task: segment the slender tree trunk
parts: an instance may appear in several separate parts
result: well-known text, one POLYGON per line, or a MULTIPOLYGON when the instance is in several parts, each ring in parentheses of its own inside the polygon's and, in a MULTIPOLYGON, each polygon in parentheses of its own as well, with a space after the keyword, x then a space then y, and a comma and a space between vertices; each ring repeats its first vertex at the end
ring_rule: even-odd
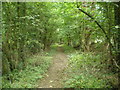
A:
MULTIPOLYGON (((22 3, 18 2, 17 3, 17 9, 18 21, 19 25, 18 23, 18 34, 19 32, 18 37, 18 47, 17 45, 18 51, 18 58, 19 62, 23 65, 21 66, 24 66, 24 62, 25 58, 24 52, 25 38, 25 34, 26 30, 25 25, 25 19, 24 19, 20 17, 24 17, 26 13, 25 9, 26 9, 25 3, 21 2, 22 3), (24 24, 23 25, 23 23, 24 23, 24 24)), ((21 67, 21 69, 22 69, 22 68, 21 67)))
POLYGON ((117 44, 117 60, 119 63, 120 65, 120 59, 119 58, 120 56, 120 2, 116 2, 118 3, 114 3, 118 6, 115 6, 115 25, 118 26, 119 26, 119 28, 117 30, 117 38, 116 36, 117 44))
POLYGON ((118 62, 119 65, 120 63, 120 59, 119 58, 120 56, 120 2, 116 2, 118 3, 114 3, 116 4, 115 9, 115 25, 118 26, 119 26, 119 28, 117 30, 116 40, 117 42, 117 57, 116 58, 118 62))
MULTIPOLYGON (((120 2, 116 2, 115 5, 116 3, 115 10, 115 25, 118 26, 119 26, 119 28, 117 30, 116 40, 117 42, 117 53, 116 60, 118 63, 119 66, 120 64, 120 6, 120 2)), ((118 78, 120 78, 120 67, 118 71, 119 72, 118 75, 119 73, 118 78)), ((118 86, 119 86, 120 89, 120 81, 118 86)))

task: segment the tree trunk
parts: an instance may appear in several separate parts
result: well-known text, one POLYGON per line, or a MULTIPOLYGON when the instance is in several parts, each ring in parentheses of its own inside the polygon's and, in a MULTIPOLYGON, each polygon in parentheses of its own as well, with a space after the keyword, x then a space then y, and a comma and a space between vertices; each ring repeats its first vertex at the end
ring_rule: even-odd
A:
MULTIPOLYGON (((120 2, 116 2, 115 5, 116 3, 115 10, 115 25, 118 26, 119 26, 118 30, 117 28, 117 32, 118 32, 116 36, 117 44, 117 51, 116 60, 118 63, 119 66, 120 64, 120 6, 120 2)), ((117 71, 119 72, 118 75, 119 73, 118 78, 120 78, 119 74, 120 76, 120 70, 117 71)), ((118 86, 120 87, 120 81, 118 86)))

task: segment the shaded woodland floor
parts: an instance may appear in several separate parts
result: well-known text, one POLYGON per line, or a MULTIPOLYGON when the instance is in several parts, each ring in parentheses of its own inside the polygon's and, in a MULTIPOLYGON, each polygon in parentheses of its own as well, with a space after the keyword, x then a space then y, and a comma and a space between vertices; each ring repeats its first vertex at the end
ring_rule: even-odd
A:
POLYGON ((48 71, 45 75, 45 77, 41 80, 40 80, 38 84, 39 84, 39 88, 59 88, 63 87, 62 82, 65 76, 64 71, 68 64, 67 56, 64 52, 63 48, 60 48, 60 46, 57 50, 57 52, 53 57, 52 65, 50 66, 48 71))
MULTIPOLYGON (((56 50, 56 52, 53 54, 53 56, 52 56, 52 62, 51 65, 49 67, 48 71, 44 74, 44 77, 42 79, 38 80, 38 88, 63 88, 66 87, 66 88, 71 88, 71 87, 78 87, 79 89, 81 87, 83 88, 83 87, 94 88, 95 87, 95 88, 101 88, 101 87, 117 87, 118 79, 117 79, 117 75, 115 75, 109 72, 109 70, 108 70, 107 69, 105 70, 105 67, 103 65, 101 66, 98 61, 98 64, 96 64, 94 63, 94 60, 96 60, 96 57, 98 57, 99 55, 94 56, 94 55, 91 57, 91 54, 88 53, 85 54, 85 53, 82 55, 82 54, 78 54, 78 55, 76 55, 73 57, 73 60, 71 62, 70 53, 65 53, 65 51, 63 47, 56 47, 57 50, 56 50), (86 64, 86 60, 88 63, 91 63, 91 64, 86 64), (100 67, 96 67, 96 65, 99 65, 100 67), (100 69, 100 67, 103 67, 104 69, 100 69), (74 61, 76 57, 77 62, 76 61, 74 61), (95 64, 95 66, 94 65, 92 65, 93 63, 95 64), (87 61, 88 59, 89 61, 87 61)), ((73 51, 73 52, 71 52, 72 55, 74 55, 75 52, 73 51)), ((97 58, 99 60, 99 58, 97 58)))
POLYGON ((12 83, 10 83, 10 80, 5 80, 7 79, 5 75, 3 78, 4 82, 3 83, 3 87, 12 88, 10 87, 19 88, 34 88, 32 87, 39 88, 112 88, 112 87, 116 88, 118 84, 117 74, 115 74, 109 71, 110 70, 106 68, 106 64, 105 63, 101 64, 101 58, 103 58, 104 57, 99 54, 101 53, 95 54, 90 52, 84 53, 86 52, 81 52, 74 50, 70 49, 70 47, 56 46, 57 47, 53 48, 49 51, 44 51, 43 53, 39 53, 30 57, 30 58, 26 60, 27 64, 28 67, 27 67, 23 70, 19 72, 15 72, 10 74, 15 78, 12 78, 12 83), (69 50, 69 52, 66 51, 69 50))

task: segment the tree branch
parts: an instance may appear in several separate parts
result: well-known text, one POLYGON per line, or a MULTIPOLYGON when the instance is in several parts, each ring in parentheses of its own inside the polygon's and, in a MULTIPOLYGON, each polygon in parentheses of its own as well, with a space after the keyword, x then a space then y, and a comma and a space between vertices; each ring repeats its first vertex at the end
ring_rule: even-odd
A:
POLYGON ((89 14, 83 10, 79 8, 78 4, 77 6, 78 10, 82 12, 93 20, 94 20, 94 21, 102 31, 105 35, 105 36, 107 39, 109 43, 112 47, 113 49, 113 47, 112 43, 111 43, 109 38, 103 27, 97 22, 99 21, 97 21, 89 14))
MULTIPOLYGON (((114 50, 115 50, 111 42, 110 43, 110 39, 102 26, 89 14, 83 10, 79 8, 78 3, 77 6, 78 10, 82 12, 93 20, 94 20, 94 21, 102 31, 104 33, 106 38, 107 38, 108 42, 114 50)), ((113 57, 112 61, 113 60, 116 66, 120 69, 120 67, 119 67, 113 57)))

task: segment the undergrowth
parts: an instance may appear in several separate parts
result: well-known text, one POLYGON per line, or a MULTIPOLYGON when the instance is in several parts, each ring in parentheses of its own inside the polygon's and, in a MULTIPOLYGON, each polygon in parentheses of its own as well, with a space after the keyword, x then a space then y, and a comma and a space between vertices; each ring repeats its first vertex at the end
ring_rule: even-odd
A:
POLYGON ((69 88, 75 88, 73 87, 78 88, 113 88, 116 84, 117 86, 118 81, 117 79, 117 75, 116 75, 108 70, 107 69, 107 65, 108 64, 104 63, 105 57, 101 55, 98 54, 96 55, 92 53, 77 53, 79 52, 72 54, 68 56, 69 58, 69 60, 68 69, 66 70, 68 74, 68 76, 65 80, 65 82, 64 80, 65 84, 64 87, 69 88))
POLYGON ((37 87, 37 83, 36 85, 37 80, 40 80, 43 76, 43 75, 47 70, 49 66, 51 63, 51 57, 52 59, 51 54, 50 56, 47 52, 46 54, 44 53, 46 55, 37 54, 39 55, 34 55, 33 57, 26 60, 26 66, 28 67, 23 68, 25 69, 20 71, 16 70, 15 70, 8 75, 4 75, 2 78, 2 88, 32 88, 37 87), (10 81, 9 78, 12 78, 10 81))
POLYGON ((64 50, 64 54, 65 52, 66 54, 74 52, 76 50, 71 46, 69 46, 65 44, 62 44, 58 45, 60 44, 56 44, 51 46, 52 50, 54 50, 55 51, 58 47, 63 49, 64 50))

